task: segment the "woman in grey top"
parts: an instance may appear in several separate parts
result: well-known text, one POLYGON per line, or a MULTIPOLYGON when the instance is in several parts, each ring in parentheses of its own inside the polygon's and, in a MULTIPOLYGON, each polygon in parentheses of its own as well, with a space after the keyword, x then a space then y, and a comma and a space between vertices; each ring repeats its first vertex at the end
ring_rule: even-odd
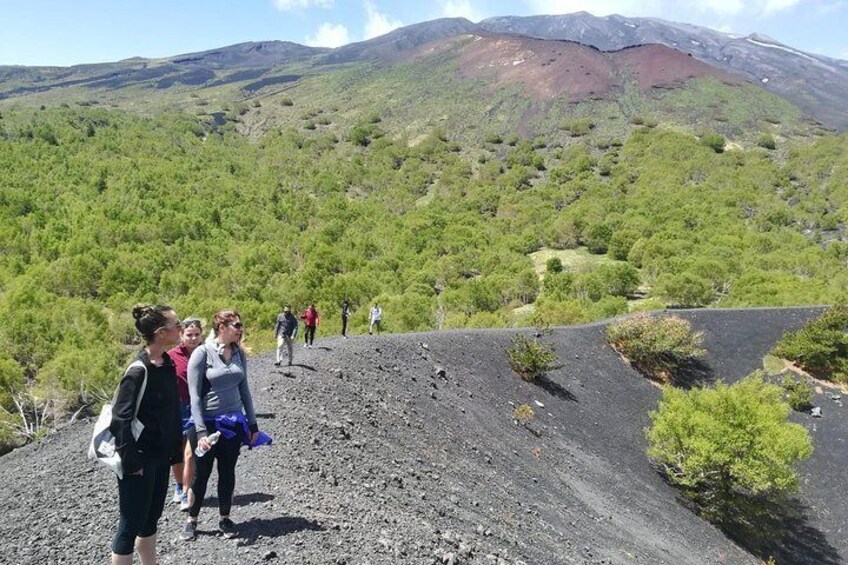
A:
POLYGON ((244 329, 238 312, 230 310, 216 313, 213 319, 213 335, 192 353, 188 366, 189 389, 194 430, 189 437, 193 449, 199 447, 207 453, 196 458, 196 475, 191 487, 193 502, 189 510, 189 518, 180 536, 186 541, 196 537, 197 519, 204 500, 208 480, 216 459, 218 471, 219 529, 226 537, 234 537, 236 533, 234 524, 229 516, 235 484, 235 469, 241 446, 254 443, 259 432, 247 377, 247 361, 245 353, 239 345, 244 329), (222 432, 217 442, 212 444, 207 437, 216 432, 222 432))

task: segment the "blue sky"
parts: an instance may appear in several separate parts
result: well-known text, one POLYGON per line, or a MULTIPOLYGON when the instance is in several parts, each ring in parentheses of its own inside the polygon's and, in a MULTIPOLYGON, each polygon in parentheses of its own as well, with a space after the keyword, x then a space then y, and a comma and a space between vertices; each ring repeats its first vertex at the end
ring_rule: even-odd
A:
POLYGON ((246 41, 283 40, 330 47, 361 40, 385 33, 397 27, 444 16, 462 16, 474 21, 501 15, 560 14, 584 10, 600 16, 616 13, 629 16, 647 16, 702 25, 729 32, 765 34, 795 48, 848 60, 848 0, 414 0, 0 0, 0 64, 45 65, 67 65, 118 60, 135 56, 161 57, 209 49, 246 41))

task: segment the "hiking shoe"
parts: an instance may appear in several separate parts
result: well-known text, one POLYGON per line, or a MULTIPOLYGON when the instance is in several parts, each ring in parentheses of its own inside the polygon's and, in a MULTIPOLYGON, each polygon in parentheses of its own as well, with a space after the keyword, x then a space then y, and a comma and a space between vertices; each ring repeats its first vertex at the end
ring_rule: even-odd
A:
POLYGON ((188 493, 184 492, 180 501, 180 511, 184 512, 189 510, 191 505, 190 504, 188 498, 188 493))
POLYGON ((197 523, 189 521, 185 523, 180 533, 180 538, 185 541, 193 541, 196 537, 197 523))
POLYGON ((231 519, 227 518, 224 518, 219 521, 218 528, 225 538, 230 539, 236 537, 237 533, 236 530, 235 525, 231 519))
POLYGON ((172 498, 172 502, 175 503, 180 503, 182 499, 183 495, 183 491, 181 486, 180 485, 176 485, 173 497, 172 498))

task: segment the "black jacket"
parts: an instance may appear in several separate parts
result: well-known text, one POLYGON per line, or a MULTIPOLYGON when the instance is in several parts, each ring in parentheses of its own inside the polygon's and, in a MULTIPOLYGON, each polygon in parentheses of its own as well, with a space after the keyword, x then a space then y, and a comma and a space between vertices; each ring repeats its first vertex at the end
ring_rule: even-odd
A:
POLYGON ((140 470, 147 459, 167 460, 171 463, 182 462, 181 442, 182 438, 182 426, 175 368, 168 355, 164 354, 164 364, 158 367, 151 364, 146 350, 142 348, 137 357, 147 368, 147 383, 138 413, 138 418, 145 427, 137 441, 133 436, 131 426, 137 399, 145 372, 139 367, 132 367, 122 378, 113 400, 110 430, 116 439, 116 448, 121 457, 124 474, 128 475, 140 470))

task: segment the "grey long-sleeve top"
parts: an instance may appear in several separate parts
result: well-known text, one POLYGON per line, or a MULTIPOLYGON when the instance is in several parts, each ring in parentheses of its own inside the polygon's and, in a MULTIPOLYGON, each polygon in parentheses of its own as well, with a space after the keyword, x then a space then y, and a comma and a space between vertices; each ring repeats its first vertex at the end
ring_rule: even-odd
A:
POLYGON ((192 419, 199 437, 205 437, 207 433, 205 421, 213 419, 218 415, 235 412, 244 412, 251 430, 257 431, 256 417, 247 377, 247 360, 244 351, 234 344, 232 356, 228 364, 222 356, 223 346, 213 339, 208 339, 203 345, 195 349, 190 358, 188 365, 188 377, 192 419), (208 392, 204 395, 204 375, 208 383, 208 392))

